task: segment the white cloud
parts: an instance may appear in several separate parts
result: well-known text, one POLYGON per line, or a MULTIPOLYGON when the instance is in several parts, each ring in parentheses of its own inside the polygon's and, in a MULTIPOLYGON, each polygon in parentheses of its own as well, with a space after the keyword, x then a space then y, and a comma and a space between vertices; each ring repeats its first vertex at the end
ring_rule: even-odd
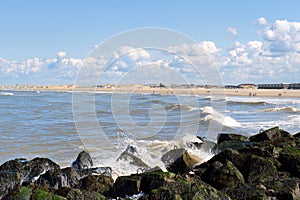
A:
POLYGON ((237 29, 232 27, 228 27, 227 30, 232 36, 236 37, 238 34, 237 29))
POLYGON ((261 17, 257 19, 255 23, 256 24, 263 26, 267 25, 268 23, 268 21, 263 17, 261 17))

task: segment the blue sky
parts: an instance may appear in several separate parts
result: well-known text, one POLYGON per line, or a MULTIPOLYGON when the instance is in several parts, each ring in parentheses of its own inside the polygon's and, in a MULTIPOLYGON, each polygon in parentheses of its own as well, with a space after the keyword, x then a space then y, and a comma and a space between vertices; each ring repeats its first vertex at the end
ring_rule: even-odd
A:
MULTIPOLYGON (((246 1, 219 1, 215 0, 205 1, 181 1, 177 0, 155 1, 79 1, 62 1, 54 0, 48 1, 18 0, 0 1, 0 63, 1 79, 0 84, 32 83, 39 84, 73 82, 76 72, 68 79, 63 76, 50 79, 45 78, 45 74, 52 74, 47 72, 48 68, 36 69, 42 65, 50 64, 59 60, 59 51, 65 59, 83 59, 89 54, 93 47, 115 34, 135 28, 150 27, 159 27, 171 29, 184 33, 199 42, 208 41, 213 42, 217 49, 221 49, 218 54, 231 60, 219 67, 221 72, 225 83, 252 82, 296 82, 299 74, 297 47, 293 47, 285 50, 285 55, 280 55, 283 59, 276 63, 274 59, 272 60, 274 72, 286 73, 279 77, 268 75, 269 68, 261 69, 266 72, 256 75, 254 62, 267 65, 266 60, 259 59, 250 53, 249 41, 262 41, 261 48, 265 50, 264 55, 270 53, 270 57, 275 57, 274 52, 279 52, 279 45, 286 46, 285 41, 281 41, 280 34, 271 39, 268 30, 274 30, 282 34, 280 27, 275 25, 277 20, 284 22, 289 26, 300 21, 299 1, 295 0, 287 1, 262 0, 246 1), (28 66, 35 61, 27 63, 28 59, 39 58, 39 65, 31 70, 20 72, 22 62, 28 66), (254 75, 238 79, 226 78, 232 69, 241 74, 246 67, 246 73, 254 75), (242 61, 238 63, 234 60, 239 56, 233 56, 234 50, 238 52, 245 51, 251 61, 242 61), (257 23, 259 18, 264 19, 266 23, 257 23), (277 63, 280 68, 274 68, 277 63), (267 78, 263 80, 262 74, 267 78), (285 71, 285 67, 289 69, 285 71)), ((284 32, 285 37, 292 35, 288 42, 293 43, 300 33, 297 28, 294 32, 284 32)), ((68 70, 74 69, 70 66, 68 70)))

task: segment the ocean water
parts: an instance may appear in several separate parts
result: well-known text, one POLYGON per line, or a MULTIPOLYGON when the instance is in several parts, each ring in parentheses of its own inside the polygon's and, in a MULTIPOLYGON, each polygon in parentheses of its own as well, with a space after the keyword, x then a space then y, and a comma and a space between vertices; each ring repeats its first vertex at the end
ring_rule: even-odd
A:
POLYGON ((191 154, 198 156, 200 162, 208 159, 213 155, 209 152, 203 152, 191 147, 188 143, 199 140, 196 135, 205 137, 209 140, 216 140, 218 132, 238 133, 249 136, 269 128, 277 126, 293 134, 300 132, 300 99, 295 98, 269 97, 220 97, 202 96, 142 94, 127 94, 83 92, 17 91, 0 91, 0 163, 16 158, 48 157, 62 166, 70 166, 77 156, 79 152, 85 149, 91 152, 96 166, 111 166, 116 176, 136 172, 137 167, 131 165, 129 161, 117 160, 121 153, 130 145, 136 148, 136 156, 152 167, 157 166, 164 167, 160 159, 161 155, 173 148, 183 147, 188 149, 191 154))

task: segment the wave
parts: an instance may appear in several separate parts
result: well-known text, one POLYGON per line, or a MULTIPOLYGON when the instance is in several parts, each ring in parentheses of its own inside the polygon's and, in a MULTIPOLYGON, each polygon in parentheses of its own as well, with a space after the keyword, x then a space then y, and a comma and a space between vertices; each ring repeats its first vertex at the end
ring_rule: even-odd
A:
POLYGON ((263 101, 241 101, 227 100, 226 103, 232 105, 238 104, 247 105, 263 105, 263 106, 268 104, 267 102, 263 101))
POLYGON ((262 110, 259 111, 261 112, 285 112, 292 113, 296 113, 300 112, 300 109, 290 106, 285 106, 287 107, 280 107, 270 108, 262 110))
POLYGON ((171 111, 178 110, 188 111, 199 110, 199 108, 193 107, 189 105, 185 104, 171 104, 173 105, 168 105, 164 107, 167 111, 171 111))
POLYGON ((0 96, 13 96, 14 94, 15 93, 7 92, 0 92, 0 96))
POLYGON ((209 121, 213 120, 223 125, 223 126, 230 127, 241 127, 241 124, 233 118, 229 116, 224 115, 221 113, 217 111, 213 108, 209 106, 207 106, 202 108, 201 109, 203 114, 208 114, 203 118, 201 119, 204 121, 209 121))

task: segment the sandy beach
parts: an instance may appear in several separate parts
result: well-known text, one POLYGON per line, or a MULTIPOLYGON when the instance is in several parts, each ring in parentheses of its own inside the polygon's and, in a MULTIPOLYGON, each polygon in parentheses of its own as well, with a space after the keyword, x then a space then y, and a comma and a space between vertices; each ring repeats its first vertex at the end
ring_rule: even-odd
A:
POLYGON ((63 85, 59 86, 1 86, 0 89, 4 90, 41 91, 82 91, 97 92, 120 93, 138 93, 168 95, 205 95, 212 96, 216 95, 221 96, 243 96, 266 97, 293 97, 300 98, 300 90, 286 89, 256 89, 252 88, 248 89, 240 88, 230 89, 213 87, 209 88, 201 87, 181 88, 161 87, 155 87, 136 85, 117 85, 113 87, 77 87, 73 85, 63 85))

